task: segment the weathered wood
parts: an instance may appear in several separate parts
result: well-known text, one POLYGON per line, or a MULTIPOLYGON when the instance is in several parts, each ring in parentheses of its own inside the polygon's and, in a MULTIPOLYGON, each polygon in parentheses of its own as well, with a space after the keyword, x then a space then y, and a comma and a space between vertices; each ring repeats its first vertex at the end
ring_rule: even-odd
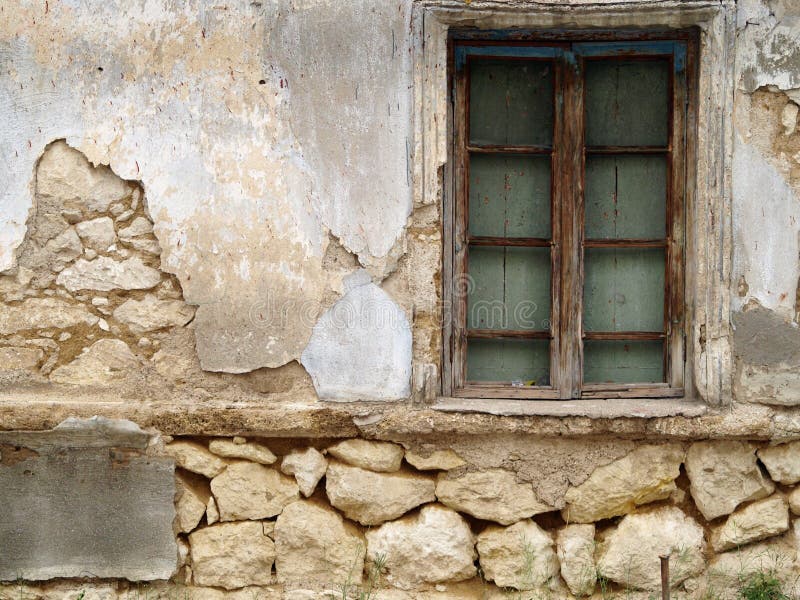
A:
POLYGON ((504 154, 469 155, 469 236, 549 238, 551 230, 550 215, 550 156, 540 157, 519 156, 504 154))
POLYGON ((558 115, 556 165, 557 182, 555 200, 560 209, 560 234, 561 260, 558 334, 559 350, 557 387, 563 399, 580 398, 582 375, 582 345, 581 341, 582 289, 583 268, 581 252, 583 236, 583 203, 584 119, 575 117, 584 111, 583 61, 568 53, 561 65, 559 90, 561 96, 557 104, 561 109, 558 115))
POLYGON ((550 335, 549 331, 520 330, 506 329, 467 329, 467 339, 497 339, 506 338, 513 339, 517 338, 522 339, 550 339, 550 335))
POLYGON ((552 145, 553 94, 553 67, 551 61, 535 59, 513 60, 500 60, 479 58, 469 61, 470 83, 469 140, 481 144, 522 145, 552 145))
POLYGON ((518 145, 479 144, 471 144, 466 149, 471 153, 482 154, 494 154, 498 153, 509 154, 551 154, 552 150, 552 146, 518 145))
POLYGON ((667 206, 667 161, 664 156, 640 155, 603 155, 586 157, 586 200, 585 235, 587 239, 610 239, 641 238, 662 239, 666 237, 667 206))
POLYGON ((543 238, 507 237, 475 236, 469 236, 468 243, 474 246, 496 246, 519 247, 550 247, 554 244, 551 239, 543 238))
POLYGON ((658 331, 662 329, 664 317, 664 276, 665 262, 664 251, 660 249, 600 249, 592 248, 585 251, 584 324, 586 331, 658 331))
POLYGON ((632 59, 628 57, 586 61, 586 138, 588 146, 664 146, 668 145, 669 117, 668 89, 670 74, 670 61, 664 57, 653 59, 647 57, 632 59))
POLYGON ((587 340, 584 344, 584 382, 589 383, 649 383, 664 382, 663 353, 664 345, 662 341, 633 341, 587 340))

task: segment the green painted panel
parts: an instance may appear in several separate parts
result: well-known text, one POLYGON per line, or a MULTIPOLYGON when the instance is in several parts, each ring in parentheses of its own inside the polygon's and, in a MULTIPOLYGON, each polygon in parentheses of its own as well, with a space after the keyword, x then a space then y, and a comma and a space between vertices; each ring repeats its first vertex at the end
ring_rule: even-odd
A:
POLYGON ((550 269, 550 248, 490 247, 470 246, 468 260, 470 281, 467 306, 467 324, 470 329, 510 329, 549 330, 550 308, 550 269))
POLYGON ((549 238, 551 234, 550 186, 550 157, 494 154, 473 154, 470 158, 469 227, 471 235, 499 237, 532 237, 549 238))
POLYGON ((520 383, 524 385, 546 386, 550 384, 549 377, 549 340, 504 340, 472 339, 467 342, 467 381, 488 382, 520 383))
POLYGON ((663 343, 659 341, 611 341, 585 340, 584 345, 584 383, 651 383, 664 382, 663 355, 663 343))
POLYGON ((585 250, 584 313, 584 330, 591 332, 640 331, 663 331, 665 251, 661 248, 601 248, 589 248, 585 250))
POLYGON ((477 144, 520 145, 552 145, 553 123, 553 66, 549 61, 476 59, 470 62, 470 98, 469 119, 470 141, 477 144))
POLYGON ((670 64, 668 60, 587 60, 585 66, 585 89, 586 145, 634 146, 645 145, 667 146, 668 132, 670 64))
POLYGON ((665 156, 641 155, 590 155, 586 157, 585 194, 585 239, 604 239, 637 238, 662 239, 666 237, 666 213, 667 165, 665 156))

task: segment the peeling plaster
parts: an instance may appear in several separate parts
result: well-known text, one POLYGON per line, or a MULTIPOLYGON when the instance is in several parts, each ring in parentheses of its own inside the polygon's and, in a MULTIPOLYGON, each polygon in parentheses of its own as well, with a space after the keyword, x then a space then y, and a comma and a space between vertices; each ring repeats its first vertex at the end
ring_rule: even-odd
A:
POLYGON ((142 181, 163 253, 161 267, 179 277, 187 302, 199 305, 196 323, 199 356, 204 369, 233 372, 280 366, 300 356, 318 313, 326 278, 322 265, 329 229, 367 265, 381 261, 403 234, 411 200, 405 149, 410 127, 408 49, 405 32, 409 9, 361 0, 333 6, 324 0, 280 1, 210 5, 204 1, 126 2, 118 0, 100 4, 81 2, 21 3, 12 10, 0 8, 0 112, 12 116, 0 125, 0 162, 9 165, 0 193, 0 271, 12 268, 32 202, 32 178, 36 161, 49 141, 63 137, 93 162, 107 164, 123 178, 142 181), (267 302, 280 307, 280 312, 254 322, 252 315, 267 302), (342 22, 351 24, 352 39, 341 38, 342 22), (376 98, 389 98, 389 105, 375 103, 376 98))

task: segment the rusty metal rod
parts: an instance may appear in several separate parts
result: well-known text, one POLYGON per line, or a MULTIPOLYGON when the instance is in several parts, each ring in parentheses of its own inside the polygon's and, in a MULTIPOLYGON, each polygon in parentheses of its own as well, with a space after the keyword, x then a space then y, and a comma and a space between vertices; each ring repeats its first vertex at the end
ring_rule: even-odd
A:
POLYGON ((661 556, 660 555, 661 576, 662 600, 670 600, 669 569, 669 554, 661 556))

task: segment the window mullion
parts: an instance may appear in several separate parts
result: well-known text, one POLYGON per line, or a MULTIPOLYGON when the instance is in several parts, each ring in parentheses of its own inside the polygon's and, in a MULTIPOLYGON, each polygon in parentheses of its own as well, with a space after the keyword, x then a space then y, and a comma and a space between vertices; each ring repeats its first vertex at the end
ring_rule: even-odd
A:
POLYGON ((584 134, 582 61, 571 52, 566 51, 560 63, 559 99, 557 103, 558 117, 556 148, 558 169, 555 174, 557 192, 556 200, 560 207, 560 286, 558 330, 559 351, 558 387, 562 399, 580 398, 582 379, 582 345, 581 341, 582 325, 583 264, 582 257, 583 225, 584 134))

